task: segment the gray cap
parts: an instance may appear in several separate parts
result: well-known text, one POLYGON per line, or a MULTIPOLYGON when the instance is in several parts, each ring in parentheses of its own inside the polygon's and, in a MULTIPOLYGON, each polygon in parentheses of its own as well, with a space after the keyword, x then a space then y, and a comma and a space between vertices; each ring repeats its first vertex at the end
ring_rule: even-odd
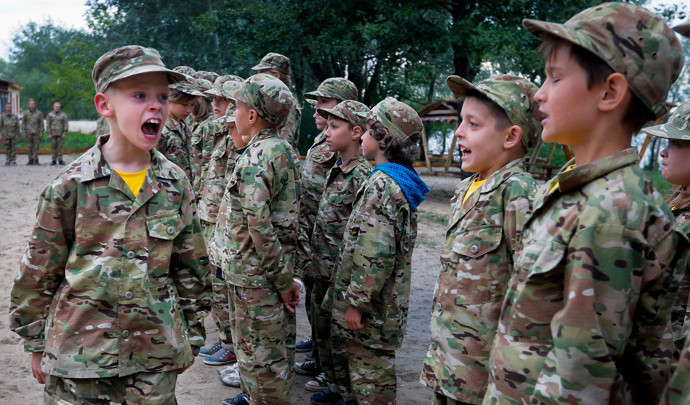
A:
POLYGON ((286 75, 290 75, 290 59, 283 55, 276 53, 270 52, 263 57, 260 63, 251 68, 254 70, 261 70, 268 69, 277 71, 286 75))

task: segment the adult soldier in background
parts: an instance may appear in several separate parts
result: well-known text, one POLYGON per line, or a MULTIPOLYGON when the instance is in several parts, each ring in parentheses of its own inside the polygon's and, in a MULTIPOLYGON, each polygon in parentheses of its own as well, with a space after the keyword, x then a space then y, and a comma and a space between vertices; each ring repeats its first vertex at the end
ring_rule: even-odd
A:
MULTIPOLYGON (((291 87, 291 68, 290 59, 283 55, 277 53, 269 52, 262 58, 261 62, 251 69, 256 70, 262 73, 268 74, 278 78, 289 88, 291 87)), ((296 152, 297 148, 301 118, 301 111, 297 102, 297 97, 292 93, 294 101, 286 119, 278 128, 278 135, 282 138, 288 141, 296 152)))
POLYGON ((39 165, 38 155, 40 139, 45 131, 44 119, 42 113, 36 109, 36 101, 32 98, 28 100, 29 111, 23 115, 21 127, 21 131, 27 142, 27 149, 29 160, 27 165, 39 165))
POLYGON ((53 110, 46 116, 46 128, 51 141, 52 159, 51 165, 55 165, 59 163, 61 165, 65 164, 62 158, 64 140, 69 127, 68 118, 65 113, 61 111, 61 105, 58 101, 53 104, 53 110))
POLYGON ((4 140, 6 151, 6 158, 5 165, 16 165, 16 145, 19 135, 20 129, 18 116, 12 113, 11 103, 7 103, 5 107, 5 111, 0 117, 0 139, 4 140))

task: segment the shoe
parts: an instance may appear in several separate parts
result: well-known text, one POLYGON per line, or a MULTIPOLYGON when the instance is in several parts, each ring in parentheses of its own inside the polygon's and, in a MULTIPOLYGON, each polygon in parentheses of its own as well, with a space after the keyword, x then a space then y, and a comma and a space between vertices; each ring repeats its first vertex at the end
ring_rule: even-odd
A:
POLYGON ((230 374, 235 373, 233 374, 238 374, 238 363, 236 362, 229 366, 221 368, 218 369, 218 374, 222 375, 225 374, 230 374))
POLYGON ((12 161, 12 165, 15 166, 17 165, 16 161, 12 161))
POLYGON ((342 396, 338 393, 331 392, 330 389, 326 389, 322 392, 311 395, 311 405, 334 405, 338 403, 338 402, 342 400, 342 396))
POLYGON ((212 355, 204 358, 203 363, 209 365, 215 366, 224 365, 236 362, 236 357, 234 353, 224 348, 222 348, 212 355))
POLYGON ((347 401, 346 402, 343 398, 336 403, 336 405, 357 405, 357 401, 353 400, 347 401))
POLYGON ((34 165, 34 164, 33 160, 29 160, 27 164, 28 165, 34 165))
POLYGON ((51 163, 51 166, 55 166, 57 164, 55 160, 54 159, 51 163))
POLYGON ((312 351, 313 347, 313 342, 311 338, 308 339, 299 341, 295 344, 295 352, 299 353, 312 351))
POLYGON ((319 375, 305 383, 305 390, 312 392, 322 392, 328 389, 328 385, 326 380, 325 373, 321 372, 319 375))
POLYGON ((221 404, 228 405, 249 405, 248 399, 246 398, 244 394, 241 393, 236 396, 237 397, 225 399, 221 402, 221 404))
POLYGON ((59 165, 65 165, 65 162, 62 160, 60 160, 58 161, 59 165))
POLYGON ((39 159, 35 159, 33 164, 39 166, 40 166, 40 164, 38 160, 39 159))
POLYGON ((206 357, 212 355, 222 348, 222 343, 218 342, 211 346, 202 347, 200 350, 199 355, 203 357, 206 357))
POLYGON ((6 161, 5 164, 5 166, 9 166, 11 163, 8 161, 6 161))
POLYGON ((240 377, 238 373, 225 373, 227 374, 223 374, 219 375, 219 378, 222 383, 227 386, 235 388, 239 388, 241 385, 240 381, 240 377))
POLYGON ((307 361, 300 363, 296 363, 294 368, 297 373, 303 375, 312 376, 316 376, 321 373, 321 368, 316 362, 312 360, 313 361, 307 361))
POLYGON ((305 354, 304 359, 307 361, 311 361, 316 360, 313 356, 313 350, 306 353, 305 354))

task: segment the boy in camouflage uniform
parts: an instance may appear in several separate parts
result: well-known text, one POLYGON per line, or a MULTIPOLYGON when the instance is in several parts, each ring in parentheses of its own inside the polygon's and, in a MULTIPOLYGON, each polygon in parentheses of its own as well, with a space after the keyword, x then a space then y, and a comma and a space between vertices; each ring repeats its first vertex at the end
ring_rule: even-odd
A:
MULTIPOLYGON (((348 100, 340 103, 332 109, 318 109, 317 114, 328 119, 328 126, 325 135, 329 148, 338 154, 338 163, 327 173, 327 178, 308 245, 301 239, 300 243, 306 246, 306 254, 298 251, 297 260, 298 268, 305 269, 310 273, 309 278, 314 280, 311 301, 311 318, 316 334, 316 346, 319 354, 318 359, 320 367, 325 374, 323 382, 329 384, 324 392, 312 396, 312 404, 330 404, 340 399, 332 365, 331 346, 331 307, 320 308, 338 263, 346 224, 352 210, 356 193, 372 171, 371 165, 360 153, 361 137, 366 127, 365 118, 357 113, 368 113, 370 109, 358 101, 348 100)), ((318 390, 321 385, 309 381, 305 387, 309 390, 318 390)))
MULTIPOLYGON (((334 165, 337 159, 337 154, 330 150, 326 142, 325 131, 327 127, 327 120, 318 114, 317 109, 321 108, 328 109, 333 108, 339 103, 346 100, 358 100, 358 90, 352 82, 343 78, 330 78, 323 81, 316 90, 303 94, 308 101, 313 102, 314 112, 313 116, 317 129, 321 132, 317 135, 304 160, 301 165, 301 176, 300 232, 301 238, 298 253, 304 254, 310 242, 319 203, 325 187, 327 173, 334 165)), ((313 326, 308 340, 296 342, 296 352, 312 352, 312 360, 296 364, 298 373, 315 374, 318 369, 318 349, 313 343, 315 338, 313 326)), ((298 268, 298 274, 303 277, 306 293, 305 306, 311 326, 311 297, 314 280, 309 276, 312 272, 307 269, 298 268)), ((309 262, 301 262, 305 264, 309 262)))
POLYGON ((41 194, 34 231, 11 293, 10 323, 12 330, 25 339, 25 350, 32 352, 31 368, 39 383, 45 383, 44 403, 49 404, 78 403, 138 403, 175 404, 176 376, 190 366, 204 341, 203 319, 198 314, 209 310, 210 286, 208 262, 190 186, 183 172, 154 149, 167 113, 168 83, 181 79, 181 75, 165 68, 156 50, 133 45, 115 49, 105 54, 95 63, 92 76, 96 91, 95 102, 98 112, 108 118, 112 134, 100 138, 96 145, 68 166, 41 194), (139 189, 127 180, 132 173, 144 175, 139 189))
POLYGON ((343 247, 336 274, 323 306, 332 305, 332 351, 336 382, 345 403, 374 404, 396 404, 395 350, 402 345, 408 310, 411 275, 411 257, 416 237, 417 219, 416 208, 423 200, 428 189, 411 166, 420 151, 418 144, 423 126, 418 114, 409 106, 392 98, 386 98, 373 108, 367 118, 367 130, 363 136, 362 149, 365 158, 375 160, 376 166, 371 176, 362 186, 356 196, 352 213, 345 229, 343 247))
POLYGON ((28 103, 29 107, 29 111, 23 114, 21 126, 21 131, 27 142, 27 148, 29 160, 27 165, 39 165, 38 155, 40 140, 45 130, 45 125, 43 115, 40 111, 36 109, 36 104, 34 99, 29 99, 28 103))
POLYGON ((58 101, 53 104, 53 110, 46 116, 46 128, 51 141, 52 159, 51 165, 55 165, 57 164, 64 165, 65 163, 62 158, 62 154, 65 136, 69 129, 68 118, 65 113, 61 111, 61 105, 58 101))
POLYGON ((606 3, 582 11, 563 24, 524 20, 525 29, 544 40, 541 50, 546 60, 546 80, 535 96, 544 114, 542 140, 573 146, 574 159, 539 190, 534 198, 533 213, 525 225, 491 353, 486 403, 656 403, 667 379, 674 349, 669 320, 678 285, 680 267, 688 244, 659 192, 638 166, 638 151, 630 146, 632 136, 647 122, 666 113, 665 96, 682 68, 682 51, 677 37, 660 17, 634 4, 606 3))
POLYGON ((7 103, 5 106, 5 112, 0 115, 0 139, 4 140, 6 151, 6 160, 5 165, 16 165, 16 144, 19 137, 20 127, 18 116, 12 113, 11 103, 7 103))
POLYGON ((451 203, 452 210, 444 248, 441 255, 442 268, 436 284, 430 328, 432 341, 424 363, 421 381, 434 390, 434 404, 481 403, 488 383, 487 369, 490 351, 520 234, 531 210, 532 196, 536 190, 536 184, 522 164, 522 159, 535 145, 541 132, 541 116, 534 98, 538 87, 527 80, 509 75, 500 75, 484 80, 475 86, 456 75, 448 77, 447 82, 456 97, 463 98, 460 125, 455 132, 462 155, 462 170, 476 174, 460 182, 451 203))
POLYGON ((290 91, 280 80, 265 74, 257 74, 245 80, 236 95, 235 124, 238 132, 233 139, 239 155, 234 171, 229 179, 223 201, 226 208, 222 239, 217 240, 224 278, 229 285, 231 298, 231 324, 243 394, 224 400, 225 404, 287 404, 294 360, 295 305, 299 302, 299 284, 294 281, 294 258, 297 241, 299 204, 298 174, 291 146, 277 134, 276 129, 286 117, 293 101, 290 91))

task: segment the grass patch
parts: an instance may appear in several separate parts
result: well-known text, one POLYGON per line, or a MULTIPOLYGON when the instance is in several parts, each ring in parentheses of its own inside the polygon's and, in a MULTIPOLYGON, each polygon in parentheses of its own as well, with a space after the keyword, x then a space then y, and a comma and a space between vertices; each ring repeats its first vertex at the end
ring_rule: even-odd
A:
MULTIPOLYGON (((91 134, 84 134, 77 132, 68 132, 65 138, 63 149, 66 153, 72 150, 80 150, 94 146, 96 137, 91 134)), ((51 151, 50 142, 50 137, 45 136, 40 139, 39 149, 41 153, 47 153, 51 151)), ((18 153, 26 153, 27 147, 26 139, 20 134, 17 144, 18 153)), ((4 148, 0 150, 4 151, 4 148)))
POLYGON ((438 241, 434 238, 421 234, 418 233, 415 244, 416 248, 418 246, 424 246, 426 247, 435 249, 439 248, 439 241, 438 241))

